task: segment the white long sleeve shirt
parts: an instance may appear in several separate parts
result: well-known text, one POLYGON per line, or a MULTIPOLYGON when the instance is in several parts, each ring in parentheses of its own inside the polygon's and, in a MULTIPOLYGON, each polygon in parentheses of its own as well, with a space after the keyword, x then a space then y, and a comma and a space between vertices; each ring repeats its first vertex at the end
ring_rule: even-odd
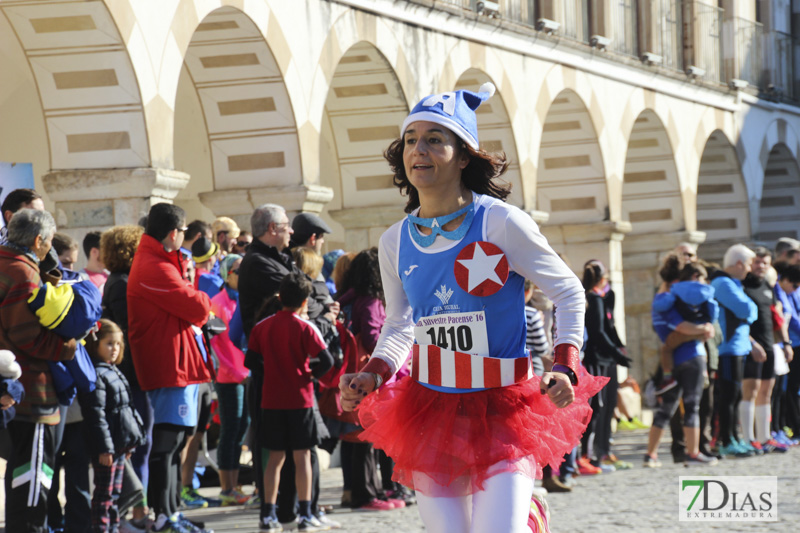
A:
MULTIPOLYGON (((487 210, 485 223, 488 240, 502 249, 506 256, 511 270, 534 282, 555 305, 558 337, 553 344, 571 343, 579 349, 583 344, 585 304, 584 290, 579 280, 552 249, 534 221, 520 209, 500 201, 495 201, 487 210)), ((407 358, 414 341, 413 328, 413 314, 398 272, 398 254, 402 221, 391 226, 382 236, 379 245, 379 256, 383 287, 385 293, 387 318, 373 355, 387 363, 394 374, 407 358)), ((453 242, 438 234, 430 250, 452 246, 453 242)))

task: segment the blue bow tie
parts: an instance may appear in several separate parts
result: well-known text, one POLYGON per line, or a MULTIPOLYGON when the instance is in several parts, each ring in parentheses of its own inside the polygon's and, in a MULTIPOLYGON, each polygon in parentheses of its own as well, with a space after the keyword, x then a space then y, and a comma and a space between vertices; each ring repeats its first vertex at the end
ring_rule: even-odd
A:
POLYGON ((463 238, 471 225, 475 213, 474 204, 472 202, 452 214, 431 218, 420 218, 409 214, 407 217, 409 221, 411 235, 414 241, 421 246, 426 248, 432 245, 438 234, 450 240, 457 241, 463 238), (467 213, 464 219, 457 229, 450 231, 444 231, 442 227, 452 221, 467 213), (427 227, 431 229, 430 235, 424 235, 420 233, 417 226, 427 227))

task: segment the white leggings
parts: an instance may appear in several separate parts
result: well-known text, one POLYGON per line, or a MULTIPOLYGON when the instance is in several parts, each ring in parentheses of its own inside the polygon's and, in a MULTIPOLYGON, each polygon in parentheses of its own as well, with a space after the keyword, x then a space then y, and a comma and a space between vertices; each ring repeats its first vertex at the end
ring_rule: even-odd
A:
POLYGON ((517 472, 506 472, 491 477, 485 483, 485 490, 470 495, 450 497, 430 497, 417 492, 417 499, 420 515, 428 533, 532 533, 527 523, 534 486, 533 480, 517 472))

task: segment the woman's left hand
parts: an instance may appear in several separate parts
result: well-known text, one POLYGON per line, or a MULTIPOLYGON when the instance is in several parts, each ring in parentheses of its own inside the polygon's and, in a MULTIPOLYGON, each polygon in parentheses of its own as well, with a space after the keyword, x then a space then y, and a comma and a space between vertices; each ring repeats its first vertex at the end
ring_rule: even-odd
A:
POLYGON ((570 381, 569 377, 565 374, 558 372, 545 372, 542 376, 540 383, 540 389, 543 394, 547 394, 556 407, 563 408, 571 404, 575 398, 574 390, 570 381))

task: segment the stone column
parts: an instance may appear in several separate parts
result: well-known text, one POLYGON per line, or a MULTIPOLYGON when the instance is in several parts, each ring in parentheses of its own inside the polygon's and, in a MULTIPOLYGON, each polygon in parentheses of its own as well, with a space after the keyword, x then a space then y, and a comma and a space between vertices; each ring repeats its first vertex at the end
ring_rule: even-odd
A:
POLYGON ((68 234, 80 242, 88 231, 107 230, 110 226, 125 224, 136 224, 142 216, 146 215, 153 204, 164 202, 170 203, 189 181, 189 175, 179 171, 157 168, 125 168, 121 169, 84 169, 51 171, 43 177, 44 188, 49 198, 55 201, 55 217, 59 231, 68 234))
POLYGON ((639 24, 640 30, 639 35, 641 46, 641 53, 651 52, 660 56, 664 53, 661 46, 660 31, 661 17, 660 0, 640 0, 639 5, 639 24))
POLYGON ((332 188, 316 185, 302 185, 295 185, 257 188, 218 190, 199 194, 201 203, 210 209, 217 216, 227 216, 235 220, 240 228, 250 231, 250 218, 255 208, 266 203, 278 204, 285 208, 290 219, 300 212, 310 212, 319 214, 327 203, 334 197, 332 188))
POLYGON ((629 355, 635 359, 631 374, 641 383, 654 371, 658 363, 659 340, 652 328, 651 311, 652 301, 660 282, 658 271, 662 258, 682 242, 689 242, 697 245, 705 241, 705 232, 685 232, 628 235, 622 246, 622 258, 625 275, 625 320, 629 355))
POLYGON ((601 261, 607 267, 610 282, 616 294, 615 320, 618 332, 624 343, 625 339, 625 297, 623 287, 622 249, 621 245, 625 235, 631 231, 631 224, 626 221, 606 221, 595 223, 564 225, 546 225, 540 229, 554 249, 562 253, 568 260, 572 269, 581 277, 584 263, 594 259, 601 261))

